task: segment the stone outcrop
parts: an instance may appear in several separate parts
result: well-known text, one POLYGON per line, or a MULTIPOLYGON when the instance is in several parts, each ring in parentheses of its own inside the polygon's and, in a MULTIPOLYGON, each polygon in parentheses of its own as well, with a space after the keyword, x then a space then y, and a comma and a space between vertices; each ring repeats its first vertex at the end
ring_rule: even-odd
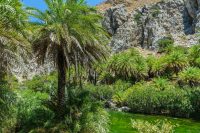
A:
POLYGON ((108 31, 112 36, 112 41, 111 39, 110 45, 114 52, 116 52, 132 47, 136 46, 140 46, 144 48, 155 49, 157 48, 157 42, 161 39, 166 37, 170 37, 174 39, 176 45, 190 46, 198 43, 198 38, 196 33, 200 27, 200 19, 199 6, 200 0, 165 0, 151 5, 147 5, 141 8, 132 11, 131 13, 127 13, 126 8, 123 4, 112 7, 105 11, 105 17, 103 23, 103 25, 108 31))
POLYGON ((53 71, 55 70, 54 63, 53 65, 52 61, 46 61, 44 65, 38 65, 38 64, 35 58, 33 57, 31 58, 25 62, 24 60, 19 60, 19 65, 13 65, 12 69, 11 67, 11 72, 18 80, 20 82, 28 79, 29 80, 33 78, 34 76, 44 74, 48 74, 53 71))
POLYGON ((194 28, 197 33, 200 29, 200 0, 185 0, 185 4, 187 9, 190 16, 194 21, 194 22, 193 25, 194 23, 194 28))
POLYGON ((103 25, 111 35, 114 35, 115 34, 117 29, 127 21, 128 14, 124 5, 118 5, 114 7, 112 7, 106 11, 105 16, 108 16, 106 17, 105 18, 103 24, 103 25))

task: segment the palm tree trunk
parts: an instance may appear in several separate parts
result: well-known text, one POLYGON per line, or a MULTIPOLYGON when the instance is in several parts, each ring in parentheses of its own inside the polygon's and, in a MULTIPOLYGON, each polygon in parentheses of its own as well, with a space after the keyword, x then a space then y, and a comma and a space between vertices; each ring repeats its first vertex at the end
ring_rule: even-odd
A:
MULTIPOLYGON (((7 75, 7 70, 5 69, 5 66, 3 66, 0 64, 0 86, 1 84, 5 84, 6 80, 5 78, 6 78, 6 75, 7 75)), ((5 65, 5 64, 4 65, 5 65)))
POLYGON ((97 73, 98 72, 94 71, 94 85, 98 84, 97 83, 97 73))
POLYGON ((63 118, 65 110, 64 111, 65 99, 65 95, 66 79, 66 67, 65 58, 62 50, 60 50, 57 57, 58 59, 57 58, 58 72, 58 88, 57 93, 58 99, 57 103, 58 107, 58 116, 59 118, 63 118))
POLYGON ((75 56, 75 81, 74 85, 77 85, 78 81, 79 73, 79 69, 78 58, 78 54, 76 52, 74 56, 75 56))
POLYGON ((67 85, 68 88, 71 84, 71 69, 69 64, 68 73, 68 77, 67 81, 68 79, 68 85, 67 83, 68 87, 67 85))
POLYGON ((0 72, 0 85, 5 83, 6 72, 5 71, 1 69, 0 72))

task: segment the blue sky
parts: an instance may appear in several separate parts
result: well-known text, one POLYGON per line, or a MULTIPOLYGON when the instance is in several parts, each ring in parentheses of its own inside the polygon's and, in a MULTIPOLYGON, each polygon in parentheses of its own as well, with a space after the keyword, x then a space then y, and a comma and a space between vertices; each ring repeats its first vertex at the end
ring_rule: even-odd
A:
MULTIPOLYGON (((27 6, 36 7, 40 9, 45 9, 45 5, 43 1, 44 0, 23 0, 24 4, 27 6)), ((89 5, 95 6, 95 5, 100 3, 104 0, 86 0, 89 5)))

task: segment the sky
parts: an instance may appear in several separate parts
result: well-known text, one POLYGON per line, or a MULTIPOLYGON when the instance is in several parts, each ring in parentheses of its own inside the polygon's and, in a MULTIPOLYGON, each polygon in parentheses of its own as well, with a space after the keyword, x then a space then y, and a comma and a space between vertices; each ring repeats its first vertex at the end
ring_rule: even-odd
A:
MULTIPOLYGON (((43 10, 46 8, 46 7, 43 0, 23 0, 24 4, 27 6, 35 7, 40 9, 43 10)), ((94 6, 102 2, 104 0, 86 0, 89 5, 94 6)))

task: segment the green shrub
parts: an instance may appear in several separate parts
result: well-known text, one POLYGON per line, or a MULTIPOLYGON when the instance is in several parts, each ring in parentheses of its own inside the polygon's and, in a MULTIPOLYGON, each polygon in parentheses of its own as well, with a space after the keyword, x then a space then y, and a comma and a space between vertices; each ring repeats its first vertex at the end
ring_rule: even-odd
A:
POLYGON ((171 48, 172 49, 173 48, 174 40, 173 41, 172 37, 166 37, 162 39, 161 39, 157 42, 158 44, 159 50, 158 50, 160 53, 165 52, 169 52, 171 48))
POLYGON ((193 117, 200 118, 200 88, 193 88, 190 93, 192 94, 190 95, 192 106, 193 104, 194 112, 193 117))
POLYGON ((59 124, 63 125, 61 129, 65 129, 65 130, 73 133, 77 133, 81 132, 86 133, 107 133, 108 131, 108 124, 109 118, 107 113, 103 108, 102 103, 95 99, 89 90, 90 89, 84 88, 86 87, 79 89, 81 88, 75 87, 68 87, 68 92, 66 96, 64 110, 63 109, 65 116, 64 120, 57 119, 57 109, 58 109, 55 101, 57 100, 56 96, 52 96, 50 100, 47 103, 47 107, 55 113, 55 120, 59 120, 57 122, 53 122, 47 126, 45 127, 49 129, 59 124))
POLYGON ((169 89, 174 88, 174 86, 168 79, 164 78, 161 78, 160 77, 152 79, 152 83, 151 81, 150 86, 153 86, 151 87, 158 89, 156 90, 161 90, 161 91, 169 89))
POLYGON ((141 20, 142 14, 139 12, 134 16, 134 19, 138 24, 141 20))
MULTIPOLYGON (((88 133, 106 133, 109 131, 108 125, 109 119, 107 112, 102 108, 102 104, 98 101, 96 101, 90 92, 85 89, 81 89, 72 87, 73 88, 69 88, 65 103, 65 117, 63 120, 57 119, 56 114, 57 116, 56 96, 52 95, 50 100, 47 93, 37 92, 30 90, 24 90, 18 92, 17 111, 18 109, 17 118, 17 126, 16 130, 21 133, 28 132, 33 132, 31 133, 40 132, 68 132, 79 133, 77 132, 88 133)), ((52 92, 53 95, 57 93, 52 92)))
POLYGON ((42 92, 47 92, 47 93, 51 92, 51 89, 55 89, 57 86, 57 82, 56 73, 52 73, 49 75, 42 75, 33 77, 33 79, 25 81, 24 83, 23 81, 23 86, 22 86, 23 88, 33 90, 37 92, 37 91, 42 92))
POLYGON ((73 133, 79 132, 88 133, 106 133, 110 130, 108 130, 108 126, 109 118, 107 113, 102 107, 102 106, 101 102, 95 100, 89 91, 86 90, 88 89, 84 89, 80 90, 79 88, 74 88, 76 89, 72 89, 67 93, 69 93, 69 97, 66 102, 66 120, 67 126, 68 124, 70 128, 73 133), (71 121, 68 120, 72 119, 71 120, 71 121))
POLYGON ((174 128, 178 126, 176 125, 171 124, 173 123, 166 121, 168 120, 160 121, 156 121, 152 123, 148 122, 149 121, 136 120, 132 120, 132 126, 133 128, 138 130, 139 133, 172 133, 174 132, 174 128))
POLYGON ((126 91, 126 96, 125 101, 130 108, 131 108, 132 112, 150 114, 164 114, 173 116, 177 116, 188 117, 193 111, 193 109, 187 91, 174 87, 172 84, 166 82, 166 86, 160 85, 156 85, 156 83, 139 83, 126 91))
POLYGON ((48 99, 48 94, 39 92, 35 92, 32 90, 23 90, 18 92, 17 111, 17 127, 20 132, 28 132, 32 130, 40 127, 44 127, 45 123, 53 117, 53 112, 52 112, 47 108, 43 105, 43 102, 48 99))
POLYGON ((102 108, 100 107, 96 109, 96 111, 89 112, 91 111, 86 112, 86 114, 84 114, 84 116, 80 119, 82 119, 81 122, 82 130, 81 128, 81 133, 108 133, 109 131, 109 127, 108 122, 109 124, 109 118, 108 113, 102 108))
POLYGON ((128 82, 125 82, 120 80, 116 82, 114 83, 116 84, 113 84, 114 93, 112 97, 112 101, 116 103, 117 105, 122 106, 124 103, 124 92, 130 87, 131 87, 132 84, 128 82))
POLYGON ((128 89, 131 85, 131 83, 120 80, 116 81, 114 84, 108 85, 95 85, 97 86, 90 84, 86 85, 86 87, 96 99, 105 101, 106 100, 112 100, 117 103, 120 104, 121 104, 124 91, 128 89))
POLYGON ((15 107, 16 95, 7 85, 3 84, 1 84, 0 87, 0 132, 12 132, 14 130, 16 122, 16 109, 15 107))
POLYGON ((111 100, 111 99, 115 92, 113 89, 113 86, 111 85, 96 85, 96 86, 92 84, 88 84, 87 86, 86 84, 86 88, 90 91, 93 96, 94 97, 99 100, 101 101, 101 100, 105 101, 106 100, 111 100))

